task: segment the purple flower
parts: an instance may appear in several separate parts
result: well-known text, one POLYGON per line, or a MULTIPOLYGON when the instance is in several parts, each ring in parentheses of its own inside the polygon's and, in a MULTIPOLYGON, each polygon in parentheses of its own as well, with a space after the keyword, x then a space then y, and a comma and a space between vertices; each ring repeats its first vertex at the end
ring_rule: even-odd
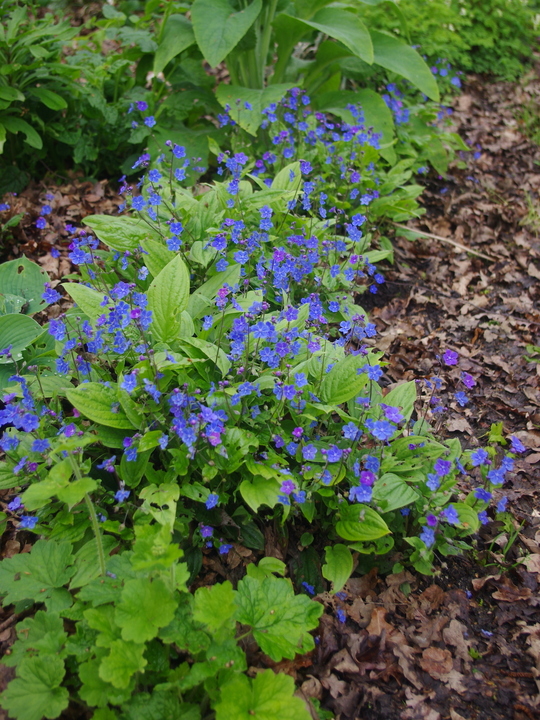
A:
POLYGON ((280 491, 286 495, 290 495, 291 494, 296 490, 296 486, 294 482, 290 480, 286 480, 281 484, 280 491))
POLYGON ((459 357, 458 353, 449 349, 444 351, 442 358, 443 362, 447 365, 452 366, 457 364, 459 357))
POLYGON ((23 504, 20 496, 16 496, 7 506, 8 511, 12 512, 16 511, 25 506, 23 504))
POLYGON ((492 494, 488 491, 483 488, 476 488, 474 492, 475 497, 483 502, 488 502, 492 499, 492 494))
POLYGON ((438 524, 438 520, 436 516, 432 514, 428 514, 426 518, 427 525, 430 527, 434 527, 438 524))
POLYGON ((485 449, 481 448, 471 453, 471 464, 475 467, 485 464, 488 457, 488 453, 485 449))
POLYGON ((114 496, 117 501, 117 502, 122 503, 128 498, 130 494, 130 490, 121 489, 116 492, 114 496))
POLYGON ((511 445, 511 449, 513 452, 522 453, 527 451, 527 449, 524 445, 519 439, 519 438, 514 435, 510 436, 511 445))
POLYGON ((462 371, 461 375, 461 379, 463 383, 468 389, 472 389, 476 384, 476 381, 473 376, 468 373, 462 371))
POLYGON ((459 517, 458 513, 453 505, 449 505, 441 514, 445 518, 447 522, 454 525, 459 523, 459 517))
POLYGON ((218 505, 219 501, 219 495, 215 493, 210 493, 206 501, 205 505, 208 510, 212 509, 218 505))
POLYGON ((485 510, 478 512, 478 518, 481 524, 484 525, 488 523, 489 519, 485 510))
POLYGON ((503 496, 497 505, 497 512, 504 512, 506 509, 508 501, 508 498, 505 496, 503 496))
POLYGON ((375 483, 376 479, 376 475, 372 472, 368 470, 362 470, 359 477, 361 485, 371 486, 375 483))
POLYGON ((446 461, 439 458, 435 463, 434 468, 435 471, 439 477, 444 477, 450 472, 452 465, 451 461, 446 461))
POLYGON ((392 422, 397 423, 401 423, 405 418, 399 411, 398 409, 392 406, 385 405, 384 403, 381 403, 381 406, 385 415, 386 419, 392 422))
POLYGON ((210 526, 201 525, 200 528, 200 532, 202 537, 204 538, 208 538, 213 536, 213 528, 210 526))
POLYGON ((33 530, 38 522, 38 517, 32 516, 22 516, 19 525, 19 529, 26 529, 33 530))
POLYGON ((309 461, 310 460, 314 460, 317 454, 317 449, 312 443, 305 445, 302 449, 302 454, 304 459, 309 461))

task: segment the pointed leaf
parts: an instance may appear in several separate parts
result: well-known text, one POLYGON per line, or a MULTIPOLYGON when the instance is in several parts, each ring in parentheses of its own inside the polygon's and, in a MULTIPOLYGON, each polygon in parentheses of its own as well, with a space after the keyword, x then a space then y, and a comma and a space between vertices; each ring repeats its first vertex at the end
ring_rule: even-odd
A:
POLYGON ((236 85, 220 84, 216 90, 216 97, 223 107, 230 105, 229 113, 235 122, 254 137, 264 118, 262 111, 273 103, 278 103, 290 89, 296 86, 291 83, 272 84, 263 89, 246 88, 236 85), (247 101, 251 106, 250 111, 244 107, 247 101))
POLYGON ((365 541, 374 540, 390 533, 390 529, 380 515, 374 509, 362 504, 356 504, 344 507, 341 511, 341 518, 336 525, 336 530, 339 536, 346 540, 353 541, 365 541))
POLYGON ((86 286, 81 283, 63 283, 63 287, 75 302, 88 317, 90 320, 95 322, 106 310, 102 303, 104 299, 104 294, 86 286))
POLYGON ((143 222, 134 218, 126 217, 115 217, 104 215, 94 215, 85 217, 83 222, 91 228, 99 239, 109 247, 120 252, 133 251, 137 249, 146 238, 154 239, 159 238, 158 234, 143 222))
POLYGON ((343 43, 355 55, 361 58, 364 62, 371 64, 375 58, 370 33, 361 19, 355 13, 334 7, 321 9, 311 20, 302 20, 305 24, 343 43))
POLYGON ((96 382, 82 384, 78 387, 66 392, 67 400, 84 416, 99 424, 114 428, 125 429, 133 429, 133 425, 120 407, 116 389, 107 387, 96 382))
POLYGON ((168 63, 176 56, 195 43, 195 37, 191 23, 184 15, 178 14, 171 14, 167 20, 159 46, 154 57, 154 65, 153 70, 156 75, 163 71, 168 63))
POLYGON ((325 547, 325 563, 322 567, 322 573, 323 577, 332 582, 332 588, 333 592, 339 592, 351 576, 353 569, 353 560, 349 548, 342 544, 335 544, 337 545, 325 547))
POLYGON ((247 8, 236 12, 227 0, 195 0, 191 7, 191 13, 194 33, 200 50, 211 67, 216 67, 236 46, 252 25, 261 11, 262 7, 262 0, 255 0, 247 8))
POLYGON ((188 271, 180 255, 172 259, 152 282, 148 291, 148 307, 152 314, 152 323, 151 328, 156 337, 163 341, 175 339, 180 330, 180 314, 188 306, 190 283, 188 271))

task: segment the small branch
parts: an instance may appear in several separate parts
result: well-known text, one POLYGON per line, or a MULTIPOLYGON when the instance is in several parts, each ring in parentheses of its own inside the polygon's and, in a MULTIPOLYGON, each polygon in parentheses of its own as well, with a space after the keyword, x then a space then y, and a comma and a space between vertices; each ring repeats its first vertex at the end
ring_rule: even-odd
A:
POLYGON ((492 262, 496 262, 498 260, 470 248, 450 239, 430 233, 411 228, 407 226, 393 222, 391 224, 397 227, 416 234, 420 236, 437 240, 441 242, 449 244, 461 250, 472 254, 492 262))

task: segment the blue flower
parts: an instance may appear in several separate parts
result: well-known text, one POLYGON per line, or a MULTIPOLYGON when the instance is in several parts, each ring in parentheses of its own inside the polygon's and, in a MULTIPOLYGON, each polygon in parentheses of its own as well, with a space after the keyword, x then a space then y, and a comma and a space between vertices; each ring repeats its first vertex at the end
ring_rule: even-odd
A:
POLYGON ((137 376, 135 372, 132 372, 124 377, 123 381, 121 382, 120 387, 126 391, 131 394, 135 390, 137 386, 137 376))
POLYGON ((26 529, 33 530, 38 522, 38 517, 32 516, 22 516, 19 525, 19 529, 26 529))
POLYGON ((16 496, 7 506, 8 511, 13 512, 17 511, 18 510, 24 506, 22 502, 22 500, 20 496, 16 496))
POLYGON ((333 463, 337 462, 342 459, 343 451, 335 445, 332 445, 327 452, 327 456, 328 462, 333 463))
POLYGON ((349 500, 352 502, 366 503, 371 501, 373 492, 371 487, 366 485, 362 485, 352 487, 349 492, 349 500))
POLYGON ((510 436, 511 445, 511 449, 513 452, 522 453, 527 451, 527 449, 525 445, 521 442, 519 438, 514 435, 510 436))
POLYGON ((312 443, 305 445, 302 449, 302 454, 304 459, 309 461, 314 460, 317 454, 317 449, 312 443))
POLYGON ((425 544, 429 548, 434 544, 435 540, 435 533, 434 529, 424 525, 422 532, 419 537, 425 544))
POLYGON ((120 489, 115 493, 114 497, 118 503, 123 503, 128 498, 130 494, 130 490, 120 489))
POLYGON ((488 453, 484 448, 479 448, 479 449, 471 453, 471 464, 475 467, 485 464, 488 457, 488 453))
POLYGON ((458 513, 453 505, 449 505, 441 514, 444 515, 447 522, 454 525, 459 523, 459 517, 458 513))
POLYGON ((492 499, 492 494, 488 491, 483 488, 477 488, 474 492, 475 497, 483 502, 488 502, 492 499))
POLYGON ((152 116, 148 116, 144 119, 144 123, 147 127, 151 128, 156 125, 156 121, 154 117, 152 116))
POLYGON ((361 432, 357 426, 353 422, 349 422, 342 428, 342 432, 345 438, 354 441, 360 436, 361 432))
POLYGON ((368 470, 374 473, 378 473, 380 466, 380 459, 375 456, 370 455, 366 455, 363 459, 364 467, 368 470))
POLYGON ((205 505, 208 510, 212 509, 218 505, 219 501, 219 495, 215 493, 210 493, 206 501, 205 505))
POLYGON ((504 512, 506 509, 508 501, 508 498, 505 496, 503 496, 497 505, 497 512, 504 512))
POLYGON ((302 586, 306 591, 309 595, 315 595, 315 590, 314 586, 309 584, 305 581, 302 581, 302 586))
POLYGON ((47 439, 35 439, 32 444, 31 451, 36 452, 42 453, 50 448, 50 441, 47 439))
POLYGON ((383 441, 389 440, 396 431, 396 427, 388 421, 382 420, 375 421, 369 418, 365 423, 373 436, 377 439, 383 441))
POLYGON ((461 391, 457 391, 454 396, 456 400, 461 407, 464 407, 468 402, 469 401, 468 397, 465 392, 461 391))

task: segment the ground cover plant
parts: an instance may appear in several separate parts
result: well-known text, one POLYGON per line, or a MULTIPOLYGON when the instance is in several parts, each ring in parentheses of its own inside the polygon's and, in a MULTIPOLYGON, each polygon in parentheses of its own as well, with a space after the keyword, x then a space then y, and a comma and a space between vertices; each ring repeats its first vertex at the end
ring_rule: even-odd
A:
MULTIPOLYGON (((361 107, 350 106, 353 124, 331 122, 324 114, 309 112, 309 97, 294 89, 280 105, 265 109, 276 142, 261 156, 216 150, 221 179, 195 194, 184 186, 192 158, 175 142, 154 163, 147 152, 136 163, 144 174, 137 186, 123 183, 129 217, 93 216, 85 221, 91 231, 73 229, 70 258, 81 270, 61 287, 77 304, 42 330, 29 315, 62 298, 41 276, 17 286, 18 261, 4 270, 12 280, 9 311, 0 320, 4 394, 1 487, 13 490, 7 517, 43 537, 31 552, 0 562, 4 599, 20 612, 44 601, 46 610, 19 624, 20 637, 8 661, 18 669, 1 702, 15 718, 57 717, 71 699, 95 718, 139 717, 142 712, 195 718, 214 710, 217 718, 307 716, 289 678, 268 671, 251 680, 244 674, 250 638, 274 662, 311 650, 321 605, 306 597, 327 587, 338 594, 356 568, 362 573, 374 564, 398 572, 406 565, 431 574, 435 556, 459 554, 495 505, 500 514, 506 509, 500 486, 523 446, 515 436, 505 454, 502 435, 487 449, 463 452, 458 440, 441 441, 434 428, 442 409, 440 376, 431 377, 419 399, 415 381, 384 389, 385 364, 374 343, 375 329, 359 302, 385 283, 374 263, 393 252, 376 231, 379 218, 414 216, 418 189, 408 184, 414 160, 389 170, 379 164, 380 136, 364 127, 361 107), (237 541, 262 551, 267 524, 298 539, 301 549, 294 590, 283 563, 269 557, 250 567, 235 589, 228 582, 186 593, 196 579, 205 554, 227 555, 237 541), (320 575, 312 554, 322 536, 326 559, 320 575), (475 489, 463 495, 458 483, 467 470, 475 476, 475 489), (15 326, 15 307, 27 313, 28 323, 15 326)), ((448 346, 439 351, 440 372, 456 383, 455 399, 463 405, 476 379, 458 371, 459 355, 448 346)))

